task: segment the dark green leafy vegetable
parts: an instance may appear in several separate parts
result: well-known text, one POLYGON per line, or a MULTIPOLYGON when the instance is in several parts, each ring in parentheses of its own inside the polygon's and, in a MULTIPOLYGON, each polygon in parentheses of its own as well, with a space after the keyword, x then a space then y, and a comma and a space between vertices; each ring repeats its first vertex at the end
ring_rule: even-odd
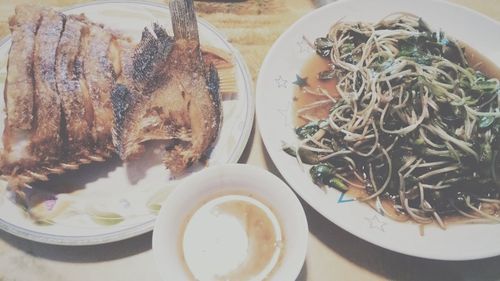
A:
POLYGON ((296 128, 295 132, 301 139, 305 139, 305 138, 313 136, 320 128, 318 123, 316 122, 312 122, 303 126, 296 128))
POLYGON ((479 120, 479 128, 486 128, 493 124, 494 121, 495 123, 496 118, 493 116, 481 116, 479 120))
POLYGON ((298 151, 299 154, 303 163, 306 164, 310 164, 310 165, 319 163, 320 162, 318 154, 309 150, 303 148, 299 148, 298 151))
POLYGON ((316 134, 320 128, 323 128, 328 126, 328 122, 324 120, 320 121, 314 121, 302 126, 295 129, 295 133, 302 139, 304 139, 308 137, 310 137, 316 134))
POLYGON ((330 80, 334 78, 335 78, 335 71, 331 70, 326 70, 328 71, 323 71, 318 73, 318 79, 321 80, 330 80))
POLYGON ((317 54, 323 57, 328 57, 330 54, 331 50, 333 46, 333 42, 329 39, 326 37, 319 37, 321 38, 317 38, 314 43, 316 50, 317 54))
POLYGON ((298 157, 300 156, 301 161, 305 164, 309 164, 311 165, 316 164, 320 162, 318 154, 313 152, 312 151, 301 148, 298 149, 298 156, 297 154, 297 150, 291 146, 287 145, 288 144, 283 144, 282 148, 284 152, 294 157, 298 157))
POLYGON ((310 174, 315 184, 322 185, 328 184, 330 180, 333 176, 334 171, 334 167, 332 165, 328 164, 320 164, 313 166, 310 170, 310 174))
POLYGON ((470 213, 480 217, 500 221, 500 215, 483 212, 481 207, 488 205, 500 210, 500 182, 499 178, 500 122, 500 83, 498 79, 487 76, 469 66, 464 48, 460 43, 450 38, 442 31, 434 31, 420 18, 405 14, 387 18, 376 24, 339 22, 332 27, 328 35, 315 40, 316 54, 330 60, 331 69, 317 73, 319 80, 337 79, 340 97, 337 101, 318 102, 317 107, 329 105, 329 116, 322 120, 311 122, 296 129, 296 134, 302 141, 299 149, 288 149, 288 153, 301 159, 303 163, 313 165, 309 171, 312 179, 317 185, 330 187, 343 191, 356 187, 361 180, 368 195, 361 200, 389 198, 394 202, 394 208, 420 223, 436 221, 443 227, 441 216, 470 213))
POLYGON ((343 192, 348 191, 349 188, 348 187, 340 178, 332 177, 328 183, 328 186, 331 187, 338 189, 338 190, 343 192))
POLYGON ((297 154, 295 149, 291 146, 287 144, 283 143, 282 148, 282 150, 291 156, 296 157, 297 157, 297 154))

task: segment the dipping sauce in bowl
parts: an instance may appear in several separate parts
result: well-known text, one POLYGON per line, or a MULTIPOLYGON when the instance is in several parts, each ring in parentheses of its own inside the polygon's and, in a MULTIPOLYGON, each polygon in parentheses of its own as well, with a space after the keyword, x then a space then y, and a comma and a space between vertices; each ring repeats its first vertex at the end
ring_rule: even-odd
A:
POLYGON ((163 280, 240 281, 268 280, 272 281, 295 280, 301 271, 305 259, 308 237, 308 227, 304 211, 298 199, 288 186, 274 175, 260 168, 248 165, 236 164, 226 164, 207 168, 183 180, 169 196, 163 205, 157 218, 153 232, 153 251, 157 268, 163 280))
POLYGON ((195 211, 188 221, 182 235, 182 252, 185 264, 194 279, 201 280, 262 280, 270 277, 279 262, 284 242, 279 221, 269 207, 260 201, 248 196, 238 195, 225 195, 210 200, 195 211))

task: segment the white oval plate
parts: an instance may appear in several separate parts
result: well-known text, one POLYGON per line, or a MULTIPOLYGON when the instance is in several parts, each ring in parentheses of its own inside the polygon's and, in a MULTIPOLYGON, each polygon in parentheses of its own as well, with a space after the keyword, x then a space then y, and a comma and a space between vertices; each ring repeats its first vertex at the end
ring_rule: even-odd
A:
MULTIPOLYGON (((15 235, 43 243, 66 245, 86 245, 106 243, 132 237, 152 230, 159 206, 179 180, 172 180, 166 169, 155 159, 143 157, 147 159, 136 162, 126 167, 118 160, 114 159, 102 164, 92 164, 58 178, 44 185, 50 189, 38 188, 29 193, 31 198, 35 199, 46 196, 37 207, 37 213, 45 213, 50 220, 48 225, 36 224, 19 205, 13 203, 12 194, 6 191, 4 182, 0 188, 0 228, 15 235), (65 188, 56 193, 52 188, 57 184, 62 184, 65 188)), ((201 44, 218 48, 232 55, 235 69, 238 93, 231 98, 223 101, 223 123, 219 138, 207 162, 208 166, 237 162, 246 144, 252 127, 254 112, 251 77, 243 59, 237 50, 228 43, 222 34, 206 21, 198 19, 201 44)), ((169 10, 165 5, 148 3, 111 1, 105 1, 71 7, 63 12, 67 14, 77 14, 84 13, 91 20, 122 32, 126 35, 132 37, 135 42, 139 41, 143 28, 157 22, 166 27, 172 35, 169 10)), ((10 38, 6 38, 0 44, 0 96, 3 93, 10 38)), ((5 120, 3 97, 0 101, 0 120, 5 120)), ((0 132, 3 131, 4 122, 0 121, 0 132)), ((195 173, 197 169, 191 169, 188 174, 195 173)))
POLYGON ((268 54, 260 71, 256 89, 257 119, 259 128, 269 154, 283 176, 298 194, 320 213, 334 223, 355 235, 374 244, 397 252, 420 257, 447 260, 463 260, 483 258, 500 254, 500 225, 451 225, 446 231, 434 226, 426 227, 424 236, 420 235, 418 225, 414 223, 398 223, 377 213, 365 204, 354 201, 336 190, 330 191, 326 194, 312 183, 308 173, 302 170, 294 159, 281 150, 282 141, 295 143, 296 137, 293 131, 292 106, 293 91, 296 86, 292 83, 308 58, 315 54, 302 37, 312 42, 315 38, 326 35, 330 26, 339 20, 375 22, 394 12, 409 12, 422 17, 435 29, 442 29, 448 34, 467 43, 499 65, 500 65, 500 24, 478 13, 459 6, 442 1, 425 0, 417 1, 383 0, 351 0, 342 1, 322 7, 301 18, 293 25, 277 40, 268 54))

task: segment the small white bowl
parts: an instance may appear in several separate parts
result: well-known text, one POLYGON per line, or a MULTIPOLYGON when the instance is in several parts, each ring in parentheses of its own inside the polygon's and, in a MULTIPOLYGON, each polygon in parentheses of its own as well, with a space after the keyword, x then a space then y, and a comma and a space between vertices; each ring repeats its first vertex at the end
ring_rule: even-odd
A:
POLYGON ((284 239, 284 244, 279 261, 269 280, 295 280, 302 269, 306 254, 308 237, 308 226, 304 211, 297 197, 286 184, 268 171, 254 166, 238 164, 230 164, 210 167, 183 180, 176 189, 172 192, 164 203, 157 218, 153 232, 153 251, 157 268, 163 280, 188 280, 192 278, 183 259, 182 237, 185 226, 193 212, 215 196, 232 195, 242 195, 252 197, 263 203, 270 208, 280 223, 281 232, 284 239))

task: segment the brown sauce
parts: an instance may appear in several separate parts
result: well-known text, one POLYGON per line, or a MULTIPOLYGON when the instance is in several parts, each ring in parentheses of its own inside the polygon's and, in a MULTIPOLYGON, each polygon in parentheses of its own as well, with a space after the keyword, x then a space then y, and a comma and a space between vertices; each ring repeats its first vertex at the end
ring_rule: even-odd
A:
MULTIPOLYGON (((329 94, 333 97, 338 97, 338 93, 336 89, 336 84, 335 80, 322 81, 317 78, 318 73, 330 69, 329 61, 317 55, 314 55, 306 62, 303 68, 300 72, 299 76, 303 78, 307 78, 308 89, 315 90, 320 87, 328 91, 329 94)), ((318 96, 304 92, 302 88, 295 86, 294 99, 295 126, 301 126, 307 124, 308 120, 300 117, 295 113, 302 107, 315 102, 329 99, 325 96, 318 96)), ((305 113, 312 118, 321 119, 327 117, 331 104, 327 104, 326 106, 320 107, 305 113)))
MULTIPOLYGON (((392 199, 380 197, 380 202, 386 216, 394 220, 402 222, 409 220, 409 216, 399 211, 394 208, 394 203, 395 203, 392 199)), ((351 186, 346 193, 347 196, 351 198, 355 198, 362 201, 362 198, 369 196, 368 192, 364 189, 352 186, 351 186)), ((376 209, 376 202, 375 198, 365 202, 374 209, 376 209)), ((362 185, 362 182, 358 181, 355 183, 362 185)), ((353 181, 353 179, 349 179, 353 181)))
POLYGON ((183 250, 183 238, 186 232, 187 226, 196 213, 207 204, 226 196, 234 196, 245 197, 258 202, 266 207, 270 213, 274 215, 281 233, 278 235, 275 230, 275 224, 264 210, 250 201, 235 199, 224 201, 213 206, 211 210, 214 214, 231 216, 237 219, 244 229, 248 238, 248 243, 247 254, 243 262, 236 268, 222 275, 214 275, 211 279, 228 281, 237 280, 251 280, 263 272, 273 259, 279 249, 279 255, 273 267, 263 280, 267 280, 272 277, 277 268, 280 266, 285 250, 285 234, 278 218, 275 213, 264 200, 256 199, 253 195, 241 194, 237 191, 230 194, 223 193, 221 194, 215 194, 198 205, 183 222, 181 235, 179 237, 179 253, 183 261, 183 267, 190 277, 190 280, 197 280, 187 263, 185 254, 183 250), (280 237, 279 241, 276 240, 278 236, 280 237))
POLYGON ((462 42, 458 44, 464 48, 465 48, 465 56, 470 66, 476 70, 480 71, 488 77, 492 77, 495 78, 500 79, 500 65, 495 64, 495 63, 485 56, 477 51, 477 50, 462 42))
POLYGON ((230 201, 221 204, 216 208, 219 212, 236 217, 244 226, 249 239, 248 252, 246 259, 237 269, 225 275, 220 277, 220 280, 249 280, 254 277, 258 273, 262 271, 271 260, 276 250, 276 234, 272 222, 264 211, 255 205, 242 201, 230 201))

